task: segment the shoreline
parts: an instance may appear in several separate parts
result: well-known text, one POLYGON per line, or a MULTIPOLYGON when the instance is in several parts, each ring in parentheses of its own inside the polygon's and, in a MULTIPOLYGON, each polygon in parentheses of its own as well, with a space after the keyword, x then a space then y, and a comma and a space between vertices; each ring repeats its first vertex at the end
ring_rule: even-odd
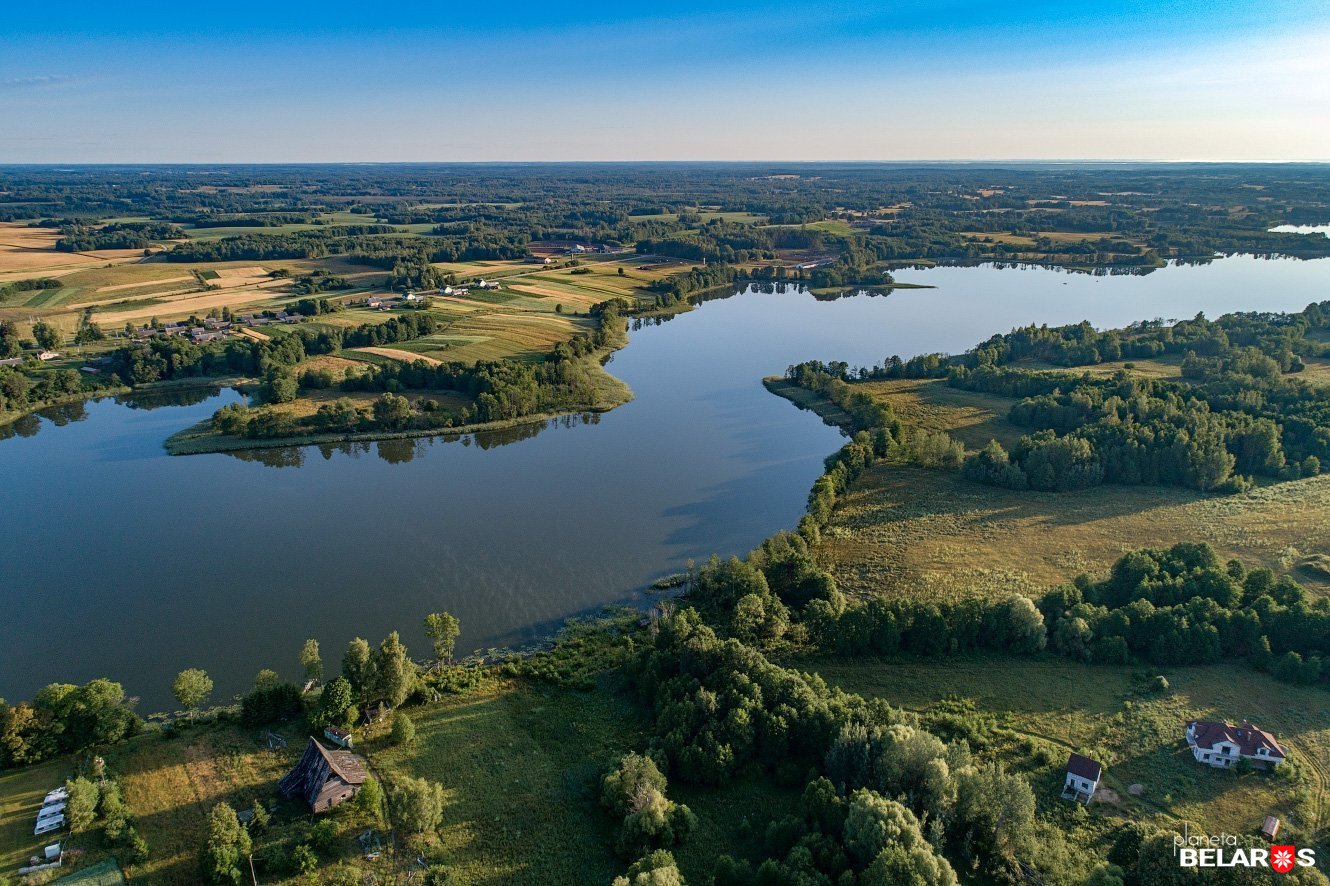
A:
POLYGON ((602 414, 632 401, 635 396, 627 384, 607 371, 604 367, 611 354, 630 343, 626 330, 614 343, 584 358, 594 364, 599 390, 609 395, 604 401, 592 405, 572 404, 543 412, 504 420, 443 428, 425 428, 394 431, 370 430, 347 433, 312 433, 290 437, 254 439, 217 434, 212 430, 210 418, 176 432, 162 442, 168 455, 179 456, 311 446, 330 444, 454 436, 458 437, 544 423, 566 416, 583 413, 602 414))

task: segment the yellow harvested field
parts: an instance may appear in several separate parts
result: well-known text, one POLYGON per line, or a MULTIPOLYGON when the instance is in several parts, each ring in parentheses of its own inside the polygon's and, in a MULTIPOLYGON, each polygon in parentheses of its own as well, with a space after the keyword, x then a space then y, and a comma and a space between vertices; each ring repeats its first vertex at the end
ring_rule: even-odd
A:
MULTIPOLYGON (((202 315, 213 308, 235 307, 271 301, 274 295, 257 286, 246 290, 207 291, 200 293, 191 293, 189 297, 175 298, 167 302, 112 312, 98 312, 95 319, 102 324, 120 325, 128 321, 149 319, 154 316, 163 319, 188 316, 192 314, 202 315)), ((271 281, 276 285, 284 281, 271 281)))
POLYGON ((438 365, 443 361, 408 351, 384 347, 364 347, 351 350, 373 354, 404 362, 422 361, 429 365, 438 365))
POLYGON ((14 225, 0 225, 0 274, 20 274, 35 271, 45 272, 57 269, 73 270, 97 264, 97 259, 90 256, 56 251, 52 247, 59 236, 44 229, 28 229, 14 225))

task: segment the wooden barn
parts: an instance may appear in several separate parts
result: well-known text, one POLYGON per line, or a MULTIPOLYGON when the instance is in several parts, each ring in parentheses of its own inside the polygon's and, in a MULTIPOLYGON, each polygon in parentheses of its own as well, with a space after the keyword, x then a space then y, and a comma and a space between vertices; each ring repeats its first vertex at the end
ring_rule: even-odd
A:
POLYGON ((329 751, 311 736, 308 745, 298 764, 278 783, 279 791, 289 799, 302 798, 315 813, 327 811, 355 795, 367 778, 363 760, 347 750, 329 751))

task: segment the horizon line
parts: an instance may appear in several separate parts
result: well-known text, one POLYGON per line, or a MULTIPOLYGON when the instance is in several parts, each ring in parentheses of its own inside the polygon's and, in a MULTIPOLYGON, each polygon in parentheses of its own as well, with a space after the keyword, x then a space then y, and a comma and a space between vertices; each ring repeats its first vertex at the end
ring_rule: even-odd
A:
POLYGON ((1330 159, 1202 159, 1180 158, 1028 158, 915 159, 890 160, 786 159, 633 159, 557 160, 553 159, 419 160, 214 160, 179 161, 167 160, 29 162, 0 160, 0 167, 55 168, 106 166, 137 167, 161 166, 184 167, 215 166, 393 166, 576 165, 684 165, 688 164, 735 165, 805 165, 871 166, 1013 164, 1078 165, 1106 164, 1127 165, 1330 165, 1330 159))

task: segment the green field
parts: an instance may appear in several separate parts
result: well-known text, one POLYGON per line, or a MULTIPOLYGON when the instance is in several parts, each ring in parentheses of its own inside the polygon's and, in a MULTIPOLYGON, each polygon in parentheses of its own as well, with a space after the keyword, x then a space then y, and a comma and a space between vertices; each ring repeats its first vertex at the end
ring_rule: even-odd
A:
MULTIPOLYGON (((874 465, 839 499, 830 525, 824 533, 818 552, 843 590, 862 597, 882 593, 920 598, 1001 597, 1014 590, 1033 595, 1084 572, 1101 573, 1127 551, 1185 540, 1209 542, 1225 557, 1238 556, 1248 563, 1288 572, 1305 556, 1330 551, 1330 475, 1266 485, 1241 494, 1222 496, 1175 487, 1101 486, 1074 493, 1012 491, 968 481, 956 474, 888 461, 874 465)), ((1013 400, 951 388, 943 380, 866 382, 864 389, 891 403, 906 425, 949 433, 973 451, 995 438, 1010 448, 1024 431, 1005 419, 1013 400)), ((1314 590, 1330 591, 1326 576, 1299 570, 1298 578, 1314 590)), ((1166 365, 1146 365, 1141 372, 1163 373, 1166 365)))

